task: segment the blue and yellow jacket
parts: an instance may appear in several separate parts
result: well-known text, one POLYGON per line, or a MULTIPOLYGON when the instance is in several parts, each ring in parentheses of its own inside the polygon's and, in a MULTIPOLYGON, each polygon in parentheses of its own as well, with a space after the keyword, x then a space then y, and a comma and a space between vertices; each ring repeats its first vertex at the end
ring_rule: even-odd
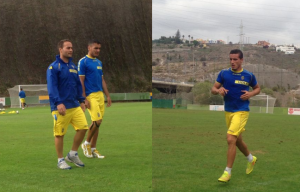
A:
POLYGON ((77 68, 73 62, 72 63, 72 58, 69 59, 69 63, 66 63, 62 60, 61 60, 59 55, 56 55, 56 60, 48 67, 47 72, 47 85, 50 103, 51 111, 57 110, 57 105, 62 103, 65 105, 66 109, 73 108, 80 106, 79 102, 83 102, 85 98, 82 95, 82 86, 78 75, 77 68))
POLYGON ((26 96, 25 92, 24 91, 20 91, 19 94, 20 99, 21 98, 25 98, 26 96))

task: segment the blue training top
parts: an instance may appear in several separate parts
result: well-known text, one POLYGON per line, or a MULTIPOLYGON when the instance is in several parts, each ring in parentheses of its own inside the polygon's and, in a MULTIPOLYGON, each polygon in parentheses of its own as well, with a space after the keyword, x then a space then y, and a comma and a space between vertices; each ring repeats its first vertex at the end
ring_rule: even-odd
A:
POLYGON ((253 87, 257 85, 257 82, 255 77, 254 74, 246 70, 242 69, 241 71, 237 72, 232 71, 230 67, 229 69, 225 69, 220 72, 218 76, 216 81, 221 84, 222 84, 225 89, 229 90, 225 96, 224 97, 225 107, 225 111, 230 112, 245 111, 249 111, 249 100, 244 101, 240 98, 242 94, 244 94, 243 90, 249 91, 249 86, 253 87))
POLYGON ((103 91, 102 80, 103 73, 102 68, 102 63, 99 59, 90 57, 87 55, 78 61, 78 72, 79 76, 85 76, 85 82, 84 80, 85 90, 86 96, 87 96, 91 93, 101 91, 103 91))
POLYGON ((19 94, 20 99, 21 98, 25 98, 26 96, 24 91, 20 91, 19 94))
POLYGON ((82 86, 78 75, 77 68, 73 62, 71 57, 68 63, 66 63, 61 59, 59 55, 57 55, 56 60, 48 67, 47 72, 47 85, 50 103, 51 111, 57 110, 57 105, 64 103, 66 109, 78 107, 80 105, 79 102, 82 102, 86 99, 82 95, 82 86))

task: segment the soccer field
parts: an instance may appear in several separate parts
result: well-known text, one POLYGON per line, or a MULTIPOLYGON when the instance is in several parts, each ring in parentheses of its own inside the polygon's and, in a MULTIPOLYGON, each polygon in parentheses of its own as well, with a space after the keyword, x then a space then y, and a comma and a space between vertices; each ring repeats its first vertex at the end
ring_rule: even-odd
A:
POLYGON ((289 116, 282 113, 274 114, 267 114, 251 113, 244 133, 243 138, 252 154, 258 157, 258 161, 253 171, 250 175, 245 175, 247 160, 238 149, 237 154, 229 183, 219 183, 217 180, 223 172, 226 166, 226 156, 227 152, 226 131, 224 112, 183 110, 159 109, 153 108, 153 136, 152 140, 153 146, 153 192, 213 192, 217 191, 224 192, 270 192, 300 191, 300 144, 299 140, 300 134, 300 116, 289 116))
MULTIPOLYGON (((104 119, 100 129, 97 148, 105 157, 105 159, 89 159, 84 156, 80 147, 79 150, 79 156, 85 164, 85 168, 78 168, 73 163, 68 164, 72 166, 72 170, 61 170, 57 168, 57 157, 54 144, 53 127, 53 119, 50 112, 50 107, 29 107, 24 110, 20 110, 20 114, 4 114, 0 115, 0 183, 0 191, 11 192, 19 191, 24 192, 64 192, 68 191, 81 192, 137 192, 152 191, 152 111, 151 102, 137 102, 135 103, 113 103, 111 107, 106 109, 104 119)), ((75 131, 70 125, 64 140, 64 155, 65 157, 71 148, 75 131)), ((85 111, 89 125, 91 121, 88 112, 85 111)), ((13 110, 8 108, 6 112, 13 110)))

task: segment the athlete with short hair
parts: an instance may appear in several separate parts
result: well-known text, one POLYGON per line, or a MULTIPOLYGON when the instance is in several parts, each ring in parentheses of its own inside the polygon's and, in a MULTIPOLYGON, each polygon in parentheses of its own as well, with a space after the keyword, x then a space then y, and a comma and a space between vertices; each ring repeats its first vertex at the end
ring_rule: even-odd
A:
POLYGON ((235 159, 236 153, 236 146, 247 158, 248 162, 246 170, 246 174, 250 174, 252 171, 257 160, 257 158, 250 153, 247 147, 242 138, 242 134, 245 130, 245 126, 247 122, 249 114, 249 99, 254 96, 260 93, 260 87, 256 80, 254 74, 242 68, 243 56, 242 50, 236 49, 230 51, 230 58, 231 68, 223 70, 220 72, 214 85, 211 90, 212 94, 219 94, 224 97, 225 107, 225 112, 226 124, 228 129, 227 134, 228 151, 227 152, 227 166, 222 176, 217 181, 224 182, 228 182, 231 177, 231 170, 235 159), (253 91, 249 92, 249 87, 253 87, 253 91))
POLYGON ((97 141, 99 130, 99 128, 103 118, 105 109, 104 104, 104 94, 106 95, 107 103, 107 107, 111 107, 111 99, 107 87, 106 83, 103 76, 102 62, 96 58, 100 55, 101 43, 96 40, 92 40, 88 42, 88 53, 86 56, 79 60, 78 67, 78 71, 83 91, 83 96, 86 97, 85 102, 86 107, 87 107, 92 120, 92 124, 90 125, 86 140, 81 146, 83 150, 85 156, 89 158, 104 158, 96 148, 97 141))
POLYGON ((58 158, 58 168, 63 169, 72 169, 65 161, 66 160, 73 163, 80 168, 85 166, 78 156, 78 148, 83 140, 88 127, 85 115, 84 116, 85 106, 84 101, 85 99, 82 95, 82 89, 77 70, 77 68, 72 61, 73 48, 70 40, 65 39, 58 42, 59 55, 56 56, 56 60, 47 68, 47 85, 52 115, 54 120, 54 127, 55 145, 58 158), (66 158, 63 158, 63 140, 69 124, 73 126, 76 131, 72 147, 66 158))

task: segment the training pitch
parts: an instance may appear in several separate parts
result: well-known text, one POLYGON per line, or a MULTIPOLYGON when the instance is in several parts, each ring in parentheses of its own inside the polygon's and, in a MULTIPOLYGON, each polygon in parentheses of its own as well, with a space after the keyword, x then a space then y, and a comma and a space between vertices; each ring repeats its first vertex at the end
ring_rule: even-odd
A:
POLYGON ((278 109, 279 112, 272 114, 251 113, 243 137, 251 153, 257 157, 258 161, 250 175, 245 175, 247 160, 238 149, 232 172, 231 180, 227 183, 219 183, 217 180, 223 172, 226 166, 226 158, 227 150, 225 117, 224 112, 183 110, 165 109, 153 109, 153 136, 152 140, 153 150, 153 192, 214 192, 218 191, 223 192, 272 192, 299 191, 300 187, 300 144, 299 140, 300 136, 300 116, 289 116, 286 109, 278 109))
MULTIPOLYGON (((70 162, 72 170, 61 170, 57 168, 57 157, 54 145, 53 126, 53 119, 50 112, 50 107, 29 107, 24 110, 14 109, 7 109, 6 112, 14 110, 19 110, 20 114, 0 114, 0 128, 1 132, 0 137, 1 144, 0 151, 0 191, 11 192, 19 191, 24 192, 64 192, 68 191, 79 192, 118 192, 137 192, 152 191, 152 113, 151 102, 135 102, 131 103, 113 103, 111 107, 106 108, 104 119, 100 129, 97 148, 105 157, 105 159, 89 159, 84 156, 80 147, 78 151, 79 156, 86 166, 80 169, 70 162)), ((65 157, 71 148, 75 131, 70 125, 64 139, 64 155, 65 157)), ((87 110, 86 115, 89 125, 91 121, 87 110)))

